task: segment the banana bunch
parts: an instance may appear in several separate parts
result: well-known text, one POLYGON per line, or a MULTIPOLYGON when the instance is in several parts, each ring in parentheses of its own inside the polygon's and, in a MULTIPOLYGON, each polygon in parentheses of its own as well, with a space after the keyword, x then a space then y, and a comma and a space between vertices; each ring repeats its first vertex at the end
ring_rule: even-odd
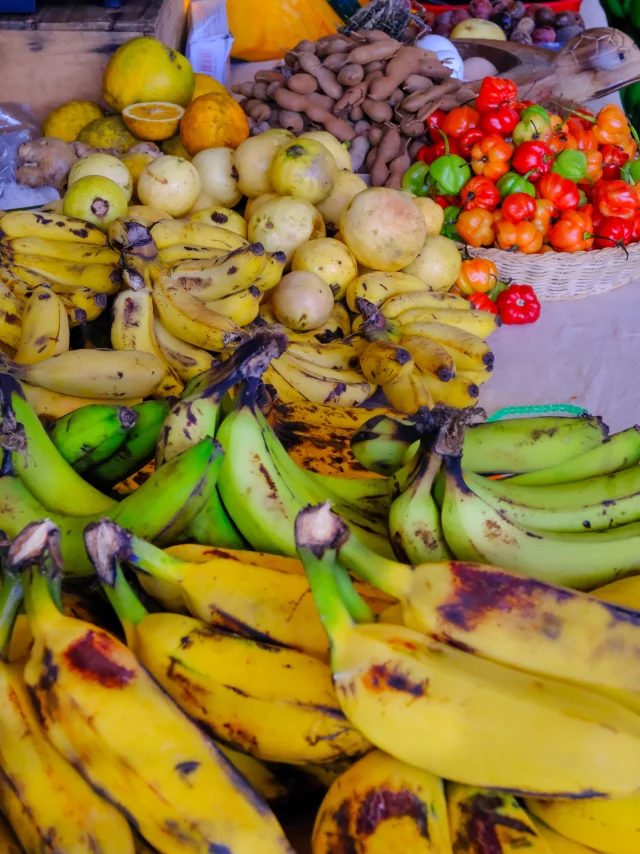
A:
POLYGON ((415 413, 422 407, 432 408, 435 403, 461 408, 473 406, 478 398, 480 385, 488 380, 493 367, 493 356, 485 340, 500 322, 495 315, 473 309, 468 301, 453 294, 427 291, 422 281, 406 273, 381 273, 373 272, 360 276, 347 286, 346 297, 349 308, 361 315, 353 322, 353 332, 363 332, 371 343, 362 350, 360 363, 363 372, 369 381, 379 384, 393 407, 408 413, 415 413))
MULTIPOLYGON (((108 295, 117 293, 120 288, 120 253, 108 245, 107 236, 94 225, 59 214, 36 211, 13 211, 0 217, 0 282, 5 285, 0 295, 0 340, 18 350, 12 329, 7 330, 8 290, 23 305, 34 289, 46 283, 63 305, 69 324, 73 326, 96 318, 105 307, 108 295)), ((51 322, 43 318, 42 335, 51 336, 51 322)))
MULTIPOLYGON (((635 660, 640 636, 638 613, 609 605, 592 596, 531 581, 518 575, 471 563, 440 562, 415 568, 377 557, 353 536, 344 522, 326 504, 302 509, 295 522, 296 545, 331 643, 331 661, 337 697, 348 720, 379 749, 408 764, 471 787, 500 789, 534 799, 599 797, 624 798, 637 794, 639 772, 635 759, 640 752, 640 717, 632 706, 638 695, 637 672, 617 657, 624 651, 635 660), (351 569, 401 598, 401 617, 374 623, 363 618, 353 600, 354 589, 336 567, 351 569), (598 657, 611 656, 600 668, 598 657)), ((460 806, 460 820, 469 810, 460 806)), ((500 797, 494 807, 502 812, 500 797)))

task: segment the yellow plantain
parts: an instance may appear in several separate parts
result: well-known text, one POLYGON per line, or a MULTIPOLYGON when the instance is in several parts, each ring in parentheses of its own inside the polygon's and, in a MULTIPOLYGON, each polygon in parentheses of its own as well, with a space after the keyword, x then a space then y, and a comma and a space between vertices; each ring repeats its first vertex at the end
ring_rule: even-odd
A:
POLYGON ((13 349, 17 349, 20 343, 21 333, 21 326, 24 310, 23 304, 17 296, 4 281, 0 281, 0 341, 13 349))
POLYGON ((17 363, 30 364, 41 361, 69 350, 69 323, 64 305, 48 285, 42 285, 32 291, 26 303, 22 323, 20 343, 14 358, 17 363))
MULTIPOLYGON (((52 391, 43 387, 32 385, 26 382, 21 383, 26 399, 37 414, 43 420, 55 420, 82 407, 92 404, 104 404, 104 399, 81 397, 52 391)), ((119 399, 118 403, 124 406, 132 406, 142 402, 142 397, 127 399, 119 399)))
POLYGON ((494 358, 489 346, 484 339, 454 326, 438 322, 411 323, 398 328, 395 335, 392 335, 392 340, 402 341, 406 335, 419 335, 436 341, 447 350, 453 359, 457 370, 480 370, 493 366, 494 358))
POLYGON ((317 367, 325 367, 335 370, 357 370, 359 365, 359 356, 367 345, 367 340, 359 335, 351 335, 346 338, 323 344, 319 342, 304 341, 290 341, 287 349, 290 354, 301 360, 309 362, 317 367))
POLYGON ((231 320, 207 308, 198 300, 187 292, 175 281, 167 277, 159 277, 153 288, 154 303, 161 322, 166 329, 178 338, 196 346, 216 351, 235 348, 246 338, 246 334, 231 320))
POLYGON ((371 271, 354 279, 348 286, 346 292, 346 298, 348 306, 352 311, 357 312, 356 299, 362 298, 379 307, 386 300, 404 293, 425 293, 431 290, 424 282, 415 276, 401 272, 379 272, 371 271))
POLYGON ((156 222, 150 229, 151 235, 160 251, 175 244, 212 249, 217 250, 222 249, 227 253, 244 246, 247 241, 235 233, 225 229, 206 224, 172 219, 156 222))
POLYGON ((275 370, 272 363, 266 369, 262 376, 263 382, 272 388, 276 395, 275 399, 280 403, 287 404, 292 404, 306 402, 307 398, 298 390, 275 370))
POLYGON ((388 340, 378 339, 367 344, 360 354, 360 367, 367 380, 378 385, 385 386, 410 375, 414 369, 414 363, 408 350, 388 340))
POLYGON ((409 292, 387 299, 379 307, 385 317, 393 319, 409 310, 422 309, 432 309, 436 310, 447 309, 455 309, 465 311, 471 310, 471 303, 462 297, 448 293, 430 292, 425 290, 424 292, 409 292))
POLYGON ((77 264, 97 264, 118 265, 120 258, 119 252, 107 246, 94 246, 84 243, 72 243, 37 237, 23 237, 8 241, 3 247, 13 254, 18 253, 29 256, 36 256, 52 258, 77 264))
POLYGON ((413 414, 423 407, 430 409, 435 405, 429 389, 424 380, 422 373, 415 368, 411 374, 385 386, 383 392, 396 411, 413 414))
POLYGON ((171 244, 159 250, 158 255, 158 261, 170 268, 184 261, 191 260, 207 260, 216 263, 227 255, 229 250, 225 248, 210 248, 181 244, 171 244))
POLYGON ((376 391, 376 386, 366 381, 364 375, 354 372, 331 371, 325 368, 316 369, 307 362, 295 360, 286 353, 270 364, 274 370, 307 399, 319 403, 328 403, 341 406, 356 406, 368 399, 376 391))
POLYGON ((456 376, 456 368, 454 360, 448 351, 436 341, 420 335, 407 335, 402 338, 400 344, 409 351, 418 369, 434 375, 443 382, 447 382, 456 376))
POLYGON ((74 263, 52 258, 37 256, 29 256, 16 253, 9 267, 18 277, 30 284, 39 278, 39 283, 44 281, 64 285, 88 287, 94 290, 108 294, 117 293, 120 287, 120 277, 114 265, 74 263))
POLYGON ((254 280, 253 284, 260 288, 263 293, 275 287, 282 277, 286 263, 286 253, 279 251, 266 253, 266 263, 260 275, 254 280))
POLYGON ((192 260, 183 262, 174 267, 170 275, 195 296, 203 302, 219 299, 237 291, 246 290, 261 273, 266 265, 266 259, 264 249, 260 243, 246 245, 229 253, 222 259, 214 264, 209 261, 192 260))
POLYGON ((466 332, 483 339, 487 337, 501 325, 500 317, 491 313, 474 309, 463 310, 444 307, 439 309, 427 308, 414 308, 403 312, 394 318, 394 322, 405 329, 409 324, 420 323, 428 323, 437 322, 456 327, 466 332))
POLYGON ((0 813, 0 854, 23 854, 23 850, 18 841, 11 827, 5 818, 0 813))
POLYGON ((258 287, 252 285, 247 289, 234 292, 224 297, 204 302, 206 308, 231 319, 240 327, 246 326, 254 321, 259 312, 262 294, 258 287))
POLYGON ((445 383, 434 375, 426 372, 420 372, 423 381, 429 390, 435 402, 456 408, 463 408, 475 406, 479 395, 479 388, 475 383, 459 375, 445 383))
POLYGON ((582 845, 595 847, 596 851, 606 854, 633 854, 640 849, 640 796, 636 795, 615 800, 575 800, 571 801, 527 800, 525 805, 534 815, 558 833, 582 845))

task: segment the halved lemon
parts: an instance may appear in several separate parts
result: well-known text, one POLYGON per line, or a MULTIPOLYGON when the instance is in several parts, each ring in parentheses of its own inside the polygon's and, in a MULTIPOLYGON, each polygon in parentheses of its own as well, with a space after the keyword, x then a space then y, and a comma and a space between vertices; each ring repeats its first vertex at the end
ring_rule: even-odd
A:
POLYGON ((175 104, 164 102, 146 102, 134 104, 125 108, 121 114, 126 126, 133 135, 142 140, 155 141, 165 140, 177 133, 180 121, 186 110, 175 104))

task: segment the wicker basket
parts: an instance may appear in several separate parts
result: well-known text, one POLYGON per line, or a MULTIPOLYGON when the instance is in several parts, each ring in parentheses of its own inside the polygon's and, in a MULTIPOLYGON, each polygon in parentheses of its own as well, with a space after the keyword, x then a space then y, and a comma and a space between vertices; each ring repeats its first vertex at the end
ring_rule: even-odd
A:
POLYGON ((532 285, 539 299, 545 301, 556 301, 581 298, 606 292, 627 284, 640 276, 640 244, 632 244, 626 248, 628 253, 617 247, 586 252, 566 253, 550 252, 539 255, 529 255, 492 248, 478 248, 464 247, 471 257, 483 257, 492 260, 497 266, 500 280, 532 285))

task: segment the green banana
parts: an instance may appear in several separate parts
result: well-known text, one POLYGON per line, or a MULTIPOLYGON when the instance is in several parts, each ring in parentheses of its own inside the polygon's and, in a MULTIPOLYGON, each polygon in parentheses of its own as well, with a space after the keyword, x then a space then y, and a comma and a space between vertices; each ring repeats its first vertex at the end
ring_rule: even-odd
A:
POLYGON ((566 462, 602 444, 608 436, 608 429, 599 417, 586 416, 577 418, 555 417, 536 417, 489 422, 472 427, 465 433, 463 451, 463 468, 467 471, 485 474, 500 473, 518 473, 532 471, 566 462))
POLYGON ((135 424, 126 435, 124 441, 113 455, 91 470, 90 475, 92 481, 109 488, 135 473, 153 458, 160 431, 169 411, 169 405, 165 398, 143 402, 130 408, 139 416, 135 424))
POLYGON ((217 487, 201 510, 195 515, 186 529, 184 536, 187 541, 193 541, 199 544, 239 550, 246 550, 250 547, 228 514, 222 502, 217 487))
POLYGON ((221 468, 222 458, 220 447, 210 439, 206 439, 176 458, 156 472, 137 490, 122 501, 94 514, 74 517, 49 511, 42 506, 19 478, 8 476, 0 477, 0 528, 12 539, 30 523, 49 517, 59 529, 62 536, 62 555, 68 575, 84 575, 93 573, 84 545, 83 532, 88 523, 107 517, 144 538, 166 545, 176 540, 210 496, 221 468))
POLYGON ((516 484, 532 486, 541 486, 578 481, 609 474, 635 466, 640 460, 640 427, 635 426, 614 435, 606 442, 569 461, 543 469, 514 476, 509 479, 509 484, 516 484))
POLYGON ((37 503, 42 504, 42 514, 37 518, 44 518, 51 512, 66 514, 72 516, 107 512, 115 506, 115 502, 84 481, 61 455, 53 443, 33 410, 25 398, 20 383, 7 374, 0 373, 0 444, 4 455, 2 473, 14 472, 37 503))
POLYGON ((326 491, 331 498, 339 505, 344 503, 382 520, 386 521, 391 503, 391 484, 389 479, 376 478, 338 477, 305 470, 309 478, 319 487, 326 491))
POLYGON ((588 590, 604 585, 629 572, 640 569, 640 531, 636 530, 629 536, 608 532, 552 534, 523 528, 510 520, 472 491, 464 480, 459 457, 445 457, 447 475, 442 514, 442 525, 447 543, 456 559, 493 565, 565 587, 588 590))
POLYGON ((62 456, 77 472, 82 474, 108 459, 124 442, 130 429, 135 426, 139 415, 131 408, 114 404, 93 404, 76 410, 56 420, 49 431, 50 438, 62 456))
POLYGON ((400 561, 416 564, 449 559, 450 554, 445 541, 440 520, 440 512, 432 496, 432 488, 434 479, 441 467, 441 457, 423 450, 418 456, 414 469, 412 480, 391 504, 388 521, 390 539, 394 552, 400 561))
POLYGON ((385 476, 389 476, 393 474, 403 465, 406 452, 419 436, 419 431, 416 422, 409 419, 404 420, 383 415, 376 415, 360 427, 351 440, 351 449, 354 456, 364 468, 385 476))
POLYGON ((589 481, 579 481, 575 486, 585 486, 585 497, 577 496, 579 503, 565 507, 554 506, 553 492, 571 484, 547 487, 532 487, 522 486, 509 489, 509 485, 470 474, 465 475, 467 485, 481 498, 491 506, 503 513, 505 517, 521 526, 549 532, 582 532, 586 529, 596 531, 617 527, 640 520, 640 468, 636 466, 618 474, 635 476, 626 480, 635 481, 629 493, 618 496, 609 497, 611 484, 606 482, 615 479, 617 475, 594 479, 593 489, 588 489, 589 481), (596 486, 596 481, 602 482, 601 499, 592 503, 590 496, 596 486), (529 493, 521 498, 514 497, 511 492, 529 493))
POLYGON ((185 388, 181 399, 170 412, 159 435, 156 453, 156 461, 159 466, 203 438, 215 436, 221 417, 221 402, 227 392, 249 375, 260 376, 272 359, 280 356, 286 347, 286 337, 263 329, 236 350, 229 359, 215 365, 192 380, 185 388))

